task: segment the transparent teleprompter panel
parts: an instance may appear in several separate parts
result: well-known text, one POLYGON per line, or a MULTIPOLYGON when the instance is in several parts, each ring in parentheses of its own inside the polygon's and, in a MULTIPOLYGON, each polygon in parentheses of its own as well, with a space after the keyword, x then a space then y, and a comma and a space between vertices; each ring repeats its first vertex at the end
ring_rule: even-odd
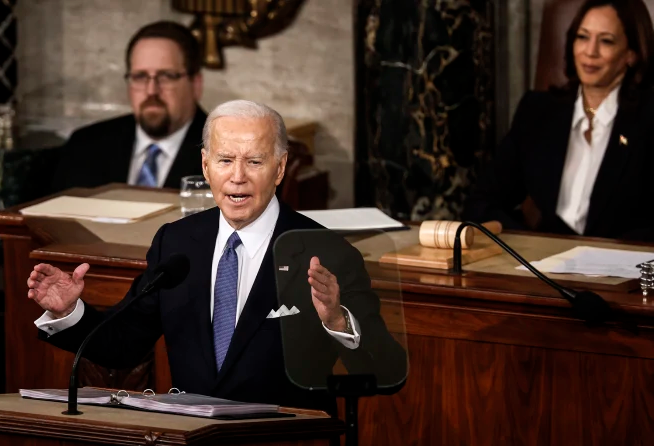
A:
MULTIPOLYGON (((394 393, 402 387, 408 375, 408 358, 406 346, 406 334, 398 269, 393 265, 380 266, 377 262, 364 262, 364 255, 347 238, 328 229, 291 231, 283 234, 275 241, 274 254, 277 292, 279 308, 267 316, 272 319, 279 319, 287 374, 291 381, 301 388, 312 390, 329 390, 336 394, 343 393, 366 395, 394 393), (372 288, 369 270, 375 272, 375 289, 372 288)), ((376 231, 353 237, 357 239, 367 238, 368 245, 372 242, 376 249, 386 252, 395 251, 395 244, 387 233, 376 231)))

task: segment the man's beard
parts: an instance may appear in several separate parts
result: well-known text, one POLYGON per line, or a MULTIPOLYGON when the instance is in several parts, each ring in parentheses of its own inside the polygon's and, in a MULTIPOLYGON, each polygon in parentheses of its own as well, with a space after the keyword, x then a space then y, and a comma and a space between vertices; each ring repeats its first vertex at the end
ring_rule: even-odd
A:
POLYGON ((140 105, 140 112, 137 118, 138 123, 146 134, 152 138, 156 139, 165 137, 169 134, 171 123, 170 115, 166 105, 158 96, 150 96, 140 105), (157 105, 163 108, 164 112, 163 114, 151 115, 145 113, 145 108, 151 105, 157 105))

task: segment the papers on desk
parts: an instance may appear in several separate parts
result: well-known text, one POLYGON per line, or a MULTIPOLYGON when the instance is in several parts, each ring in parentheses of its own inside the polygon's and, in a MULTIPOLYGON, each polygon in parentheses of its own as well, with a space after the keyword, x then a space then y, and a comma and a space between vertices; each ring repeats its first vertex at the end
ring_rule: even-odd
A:
POLYGON ((81 219, 104 223, 115 223, 120 224, 131 223, 171 209, 175 204, 167 203, 140 202, 66 196, 60 196, 22 209, 19 213, 29 216, 81 219))
MULTIPOLYGON (((631 251, 580 246, 564 252, 539 261, 531 262, 532 265, 541 271, 546 273, 577 274, 592 276, 602 276, 635 279, 640 278, 640 270, 636 265, 654 259, 654 252, 631 251)), ((527 270, 522 265, 516 269, 527 270)))
POLYGON ((324 210, 300 211, 300 213, 331 230, 358 230, 381 229, 401 229, 406 227, 403 224, 389 217, 380 210, 376 208, 348 208, 346 209, 324 210))
MULTIPOLYGON (((78 393, 78 403, 83 404, 125 406, 149 411, 206 417, 229 416, 278 412, 279 406, 268 404, 245 403, 195 394, 178 393, 172 394, 145 395, 137 392, 114 391, 92 388, 79 388, 78 393)), ((46 389, 32 390, 20 389, 20 395, 25 398, 64 402, 68 402, 68 390, 58 389, 46 389)))

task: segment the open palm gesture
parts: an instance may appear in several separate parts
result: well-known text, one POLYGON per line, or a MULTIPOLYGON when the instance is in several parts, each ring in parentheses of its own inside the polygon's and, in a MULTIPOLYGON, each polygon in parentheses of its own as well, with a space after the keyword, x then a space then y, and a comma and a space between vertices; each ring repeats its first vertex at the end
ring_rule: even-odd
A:
POLYGON ((81 294, 84 287, 84 282, 83 277, 90 268, 89 264, 85 263, 80 265, 76 268, 71 276, 65 273, 58 268, 48 264, 39 264, 35 266, 28 279, 27 284, 29 288, 28 297, 36 302, 45 310, 49 311, 57 318, 61 318, 66 316, 74 310, 78 299, 81 294))

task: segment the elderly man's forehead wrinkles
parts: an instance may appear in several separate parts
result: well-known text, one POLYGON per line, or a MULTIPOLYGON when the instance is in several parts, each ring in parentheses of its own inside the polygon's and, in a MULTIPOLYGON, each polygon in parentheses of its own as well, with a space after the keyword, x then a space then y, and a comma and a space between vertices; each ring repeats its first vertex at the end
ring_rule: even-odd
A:
POLYGON ((244 151, 240 151, 225 149, 219 149, 215 152, 216 158, 242 159, 257 159, 264 160, 270 157, 271 153, 266 153, 262 151, 257 149, 253 149, 244 151))
POLYGON ((230 142, 244 143, 248 143, 261 141, 265 141, 268 135, 259 133, 252 132, 226 131, 215 131, 213 134, 213 140, 217 142, 222 144, 230 142))

